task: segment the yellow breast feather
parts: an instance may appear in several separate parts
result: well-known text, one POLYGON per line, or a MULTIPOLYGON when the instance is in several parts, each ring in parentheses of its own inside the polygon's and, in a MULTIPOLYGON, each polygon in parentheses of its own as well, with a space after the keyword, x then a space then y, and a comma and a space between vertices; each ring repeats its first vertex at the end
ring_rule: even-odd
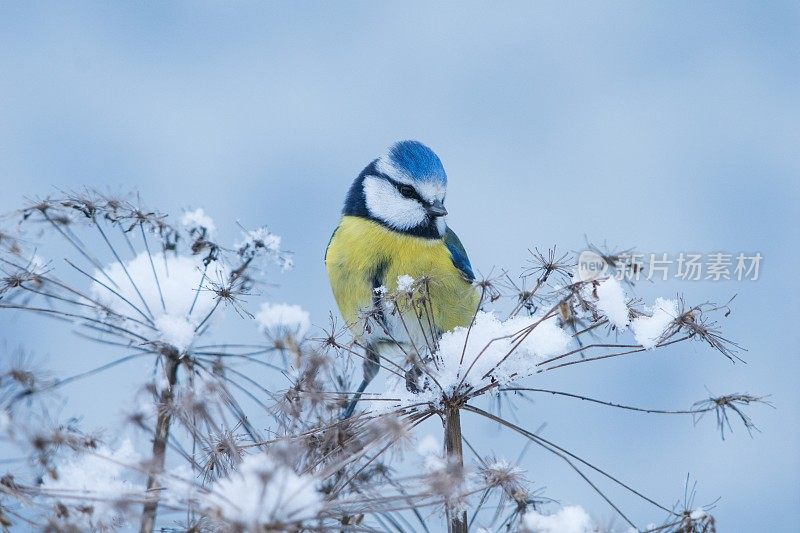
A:
POLYGON ((368 219, 352 216, 344 216, 339 226, 332 237, 326 253, 326 265, 336 301, 345 320, 351 326, 357 322, 361 312, 371 309, 373 302, 374 286, 383 285, 388 291, 396 291, 398 276, 408 275, 416 279, 427 278, 431 305, 436 326, 443 332, 469 324, 479 304, 479 295, 454 264, 449 250, 442 240, 422 238, 398 233, 368 219))

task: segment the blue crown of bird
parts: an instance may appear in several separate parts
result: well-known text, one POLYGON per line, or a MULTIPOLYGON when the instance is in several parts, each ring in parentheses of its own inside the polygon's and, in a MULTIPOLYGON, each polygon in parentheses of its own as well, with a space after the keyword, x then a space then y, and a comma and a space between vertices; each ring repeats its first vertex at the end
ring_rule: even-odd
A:
POLYGON ((428 147, 418 141, 401 141, 391 146, 386 153, 368 164, 354 180, 347 194, 341 220, 328 245, 325 261, 335 299, 342 315, 356 340, 364 349, 363 380, 340 416, 347 419, 352 415, 358 401, 381 367, 387 368, 390 379, 405 379, 408 389, 415 390, 418 386, 417 381, 431 356, 430 350, 442 333, 456 327, 469 325, 480 303, 478 291, 473 287, 474 275, 466 251, 456 234, 447 225, 445 204, 447 176, 439 157, 428 147), (388 299, 383 295, 397 293, 399 280, 425 280, 425 297, 423 305, 399 305, 397 299, 388 299))

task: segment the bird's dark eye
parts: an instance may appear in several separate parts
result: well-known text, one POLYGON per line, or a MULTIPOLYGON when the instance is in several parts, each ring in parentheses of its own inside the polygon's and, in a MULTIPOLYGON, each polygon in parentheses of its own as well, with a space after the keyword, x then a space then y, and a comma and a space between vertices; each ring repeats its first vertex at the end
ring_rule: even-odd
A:
POLYGON ((411 198, 415 196, 415 191, 413 187, 406 185, 401 185, 398 189, 403 196, 407 198, 411 198))

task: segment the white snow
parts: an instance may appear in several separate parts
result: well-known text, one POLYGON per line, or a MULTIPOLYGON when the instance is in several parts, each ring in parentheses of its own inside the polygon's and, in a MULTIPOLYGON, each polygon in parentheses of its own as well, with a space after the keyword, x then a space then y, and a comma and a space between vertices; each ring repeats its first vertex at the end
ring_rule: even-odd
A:
POLYGON ((708 514, 704 509, 700 508, 695 508, 697 509, 692 510, 690 514, 690 517, 692 520, 699 521, 703 520, 707 518, 708 514))
POLYGON ((70 495, 62 501, 67 505, 92 507, 91 524, 94 528, 110 527, 121 519, 116 502, 132 499, 139 502, 144 495, 144 485, 139 485, 138 474, 131 467, 137 467, 140 461, 140 456, 134 449, 130 441, 126 439, 115 450, 103 444, 91 452, 85 452, 59 466, 57 470, 58 475, 57 480, 45 475, 41 488, 59 493, 66 492, 70 495))
POLYGON ((624 331, 627 327, 629 323, 629 310, 627 305, 625 292, 618 281, 613 277, 609 277, 600 282, 596 289, 597 296, 596 307, 619 331, 624 331))
POLYGON ((198 498, 200 494, 200 488, 198 484, 195 480, 198 475, 188 464, 183 463, 164 473, 159 476, 160 486, 164 489, 161 493, 163 501, 167 504, 178 507, 198 498))
POLYGON ((410 292, 413 290, 413 286, 415 282, 414 278, 408 275, 400 275, 397 280, 397 292, 410 292))
POLYGON ((241 258, 245 260, 251 260, 260 257, 267 261, 279 265, 284 271, 293 267, 293 262, 291 257, 281 249, 281 237, 271 232, 265 227, 261 227, 256 229, 243 232, 243 240, 235 244, 235 246, 241 258))
POLYGON ((309 475, 299 475, 286 466, 278 463, 265 453, 245 457, 236 472, 212 485, 211 492, 203 498, 205 506, 224 519, 242 524, 249 530, 261 530, 261 526, 267 524, 288 524, 314 518, 323 507, 323 498, 316 488, 317 480, 309 475))
POLYGON ((254 230, 247 231, 244 235, 244 240, 237 244, 237 248, 248 245, 266 249, 267 251, 276 252, 280 252, 281 237, 272 233, 265 227, 261 227, 254 230))
POLYGON ((439 455, 442 450, 442 444, 436 437, 431 434, 428 434, 419 440, 417 447, 417 452, 424 457, 425 456, 433 454, 439 455))
POLYGON ((185 351, 194 341, 196 324, 181 316, 175 315, 165 314, 156 318, 155 325, 161 334, 161 340, 173 346, 181 352, 185 351))
POLYGON ((212 218, 205 214, 204 210, 201 207, 193 211, 188 211, 184 213, 181 219, 181 224, 187 227, 190 231, 196 228, 204 228, 208 237, 212 237, 216 232, 216 226, 212 218))
POLYGON ((428 434, 420 440, 417 446, 417 453, 423 458, 425 470, 429 472, 440 470, 446 465, 443 455, 443 444, 435 436, 428 434))
POLYGON ((306 333, 310 327, 310 315, 298 305, 263 303, 259 311, 256 315, 256 319, 262 331, 270 333, 274 335, 281 336, 289 333, 298 338, 302 338, 306 333))
POLYGON ((657 298, 652 308, 647 310, 651 316, 639 316, 630 321, 625 291, 616 278, 610 277, 601 281, 594 288, 587 283, 583 293, 584 297, 593 299, 597 310, 622 332, 629 326, 637 342, 647 349, 652 349, 662 340, 670 325, 679 315, 679 306, 676 300, 661 298, 657 298), (592 295, 592 290, 596 291, 596 298, 592 295))
POLYGON ((661 298, 657 298, 653 307, 651 316, 644 316, 635 318, 632 322, 631 327, 637 342, 641 344, 645 349, 652 349, 663 339, 666 331, 674 320, 678 317, 679 311, 678 301, 674 300, 661 298))
POLYGON ((541 514, 534 510, 527 511, 523 516, 523 530, 527 533, 591 533, 595 531, 595 527, 588 513, 581 506, 565 506, 555 513, 547 515, 541 514))
POLYGON ((453 394, 460 383, 476 388, 491 383, 491 377, 503 384, 531 375, 536 371, 536 364, 546 358, 564 352, 572 338, 557 325, 555 316, 542 321, 542 316, 519 316, 502 321, 492 312, 477 312, 475 321, 471 329, 460 327, 444 334, 439 342, 439 348, 435 354, 436 364, 430 363, 428 370, 435 380, 424 377, 419 380, 425 382, 426 390, 418 394, 406 390, 405 381, 389 375, 383 397, 400 398, 398 403, 387 401, 373 402, 372 408, 378 410, 425 401, 439 402, 443 394, 449 396, 453 394), (533 324, 537 324, 527 335, 523 336, 533 324))
POLYGON ((243 240, 236 243, 236 249, 245 250, 245 253, 253 256, 262 251, 266 252, 269 254, 279 254, 281 250, 281 237, 272 233, 265 227, 261 227, 256 229, 243 232, 243 240))
POLYGON ((570 336, 558 326, 555 317, 543 321, 541 316, 526 317, 520 316, 502 321, 492 312, 480 312, 477 315, 471 331, 464 327, 445 333, 440 340, 439 349, 436 354, 440 361, 440 369, 437 373, 437 379, 446 391, 454 388, 467 373, 466 383, 475 386, 490 382, 483 375, 490 371, 495 378, 504 383, 532 374, 536 370, 535 365, 543 359, 563 351, 570 343, 570 336), (522 334, 535 324, 537 324, 523 339, 522 334), (465 341, 468 347, 464 351, 465 341), (513 348, 513 353, 506 358, 513 348), (464 361, 461 365, 462 352, 464 361))
POLYGON ((388 292, 388 289, 383 285, 376 287, 373 290, 376 295, 381 297, 385 296, 388 292))
POLYGON ((93 275, 97 281, 93 281, 90 288, 91 295, 116 313, 144 323, 144 315, 153 315, 153 321, 157 330, 156 335, 149 327, 130 321, 129 328, 150 339, 172 344, 180 351, 187 349, 194 339, 194 329, 213 307, 215 303, 215 294, 211 291, 200 288, 203 281, 202 258, 195 256, 164 254, 152 255, 152 266, 147 252, 143 252, 123 265, 117 261, 104 268, 105 274, 96 269, 93 275), (196 302, 191 313, 189 312, 196 297, 196 302), (141 314, 133 308, 140 309, 141 314))

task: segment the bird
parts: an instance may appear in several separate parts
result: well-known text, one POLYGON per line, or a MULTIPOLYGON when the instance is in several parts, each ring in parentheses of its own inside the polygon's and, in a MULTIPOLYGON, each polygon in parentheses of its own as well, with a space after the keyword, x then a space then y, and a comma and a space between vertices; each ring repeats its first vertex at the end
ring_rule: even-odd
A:
MULTIPOLYGON (((363 380, 339 418, 346 419, 353 415, 356 404, 382 365, 382 357, 413 353, 447 331, 471 324, 480 304, 480 296, 474 284, 475 277, 467 252, 455 232, 449 228, 445 218, 448 212, 444 205, 447 186, 447 176, 439 158, 430 148, 418 141, 407 140, 395 143, 379 157, 368 164, 353 181, 346 195, 341 220, 331 236, 325 255, 325 264, 334 297, 341 313, 355 340, 366 349, 363 361, 363 380), (394 293, 409 280, 425 280, 429 310, 424 320, 412 309, 387 308, 383 294, 394 293)), ((406 373, 407 387, 413 391, 413 374, 406 373)), ((422 370, 414 366, 417 377, 422 370)), ((403 368, 392 364, 392 369, 403 368)))

